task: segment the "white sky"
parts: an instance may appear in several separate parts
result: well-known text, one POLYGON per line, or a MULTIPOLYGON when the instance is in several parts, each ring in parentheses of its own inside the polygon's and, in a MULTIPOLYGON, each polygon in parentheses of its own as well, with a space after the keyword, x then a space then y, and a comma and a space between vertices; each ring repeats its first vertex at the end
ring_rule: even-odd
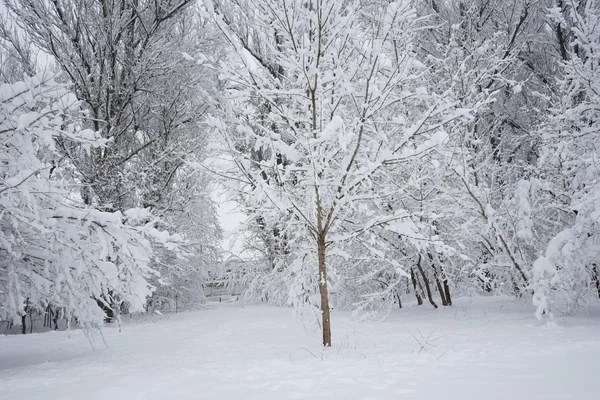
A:
POLYGON ((233 201, 228 201, 225 195, 220 190, 216 190, 212 193, 212 197, 216 203, 219 222, 223 231, 222 249, 235 255, 240 256, 244 238, 243 230, 241 224, 246 218, 244 214, 238 210, 238 204, 233 201))

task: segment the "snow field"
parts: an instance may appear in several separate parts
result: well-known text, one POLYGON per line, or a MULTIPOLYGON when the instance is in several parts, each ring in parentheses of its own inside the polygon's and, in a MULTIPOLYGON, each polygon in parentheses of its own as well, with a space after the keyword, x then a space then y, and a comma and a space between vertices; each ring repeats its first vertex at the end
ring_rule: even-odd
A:
POLYGON ((380 400, 395 399, 539 399, 599 399, 597 383, 600 370, 600 321, 597 314, 558 319, 555 323, 542 324, 534 320, 532 306, 513 302, 505 298, 482 299, 459 299, 452 308, 434 310, 425 306, 408 308, 394 313, 382 322, 358 322, 351 320, 349 313, 332 312, 334 347, 324 350, 320 345, 320 333, 313 321, 295 321, 293 310, 263 306, 220 305, 210 310, 175 315, 144 317, 125 322, 121 332, 114 326, 102 330, 107 346, 98 335, 93 338, 94 350, 81 330, 17 336, 0 336, 0 400, 69 399, 85 400, 132 399, 140 400, 177 399, 259 399, 263 400, 300 399, 380 400))

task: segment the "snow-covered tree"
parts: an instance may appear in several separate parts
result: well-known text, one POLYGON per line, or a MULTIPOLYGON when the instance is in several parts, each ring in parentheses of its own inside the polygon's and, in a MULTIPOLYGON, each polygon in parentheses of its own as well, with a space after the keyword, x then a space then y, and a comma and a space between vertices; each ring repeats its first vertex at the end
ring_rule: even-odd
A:
POLYGON ((402 277, 408 277, 401 264, 384 256, 387 246, 379 237, 381 229, 391 232, 413 247, 423 250, 432 242, 413 213, 390 200, 402 192, 405 184, 397 179, 411 162, 423 157, 448 138, 443 125, 466 114, 466 110, 455 110, 453 101, 446 92, 430 91, 433 79, 425 65, 416 59, 413 40, 421 22, 408 1, 363 3, 334 1, 222 2, 217 7, 216 21, 238 54, 238 62, 224 65, 224 74, 229 80, 228 90, 235 99, 226 121, 212 119, 211 124, 223 133, 235 167, 229 172, 240 183, 251 224, 276 227, 284 246, 280 260, 268 274, 282 283, 277 290, 295 306, 313 305, 320 308, 324 346, 331 346, 329 287, 340 288, 358 279, 366 282, 377 276, 382 265, 389 266, 402 277))
POLYGON ((202 35, 189 7, 193 0, 130 1, 66 0, 48 2, 41 0, 10 0, 6 2, 12 15, 37 47, 49 54, 60 68, 70 87, 87 111, 86 127, 100 133, 101 138, 111 139, 104 148, 92 150, 88 155, 77 147, 60 147, 61 152, 77 167, 85 183, 83 197, 87 204, 94 204, 101 209, 120 210, 138 206, 162 209, 172 201, 170 195, 179 170, 185 163, 186 157, 194 152, 204 140, 194 141, 194 135, 199 134, 198 123, 206 106, 202 85, 205 76, 200 65, 185 58, 185 51, 197 51, 201 43, 202 35))
POLYGON ((26 309, 45 310, 47 306, 61 310, 68 321, 75 317, 82 326, 97 326, 102 323, 104 312, 96 302, 105 303, 108 308, 113 299, 124 301, 132 310, 141 310, 152 288, 146 281, 154 272, 150 266, 153 241, 174 251, 178 238, 157 230, 154 226, 156 222, 146 210, 132 209, 121 212, 102 212, 87 206, 79 194, 82 184, 81 176, 71 162, 63 156, 58 146, 77 145, 87 152, 105 147, 108 142, 94 131, 82 128, 80 104, 72 93, 48 75, 38 75, 13 84, 0 85, 0 132, 3 138, 0 158, 0 317, 4 319, 22 317, 26 309))
MULTIPOLYGON (((423 57, 435 71, 441 86, 451 82, 455 97, 462 107, 472 110, 473 118, 466 123, 462 121, 447 130, 454 132, 444 154, 437 153, 433 161, 442 168, 429 168, 427 198, 422 205, 434 215, 435 230, 446 243, 460 250, 452 260, 446 260, 445 275, 455 282, 462 293, 479 293, 483 290, 522 296, 529 293, 531 269, 540 238, 532 234, 526 223, 536 216, 528 208, 530 194, 525 178, 533 173, 538 156, 537 139, 534 130, 546 118, 547 98, 553 91, 552 74, 551 37, 546 37, 544 23, 546 10, 543 4, 527 1, 514 4, 510 13, 505 13, 505 1, 470 0, 457 2, 421 2, 423 12, 432 13, 432 19, 438 24, 424 32, 420 39, 423 57)), ((431 271, 434 280, 436 271, 431 271)))
MULTIPOLYGON (((7 4, 11 15, 23 30, 17 33, 7 30, 2 36, 18 56, 20 43, 17 39, 24 35, 38 48, 45 52, 61 71, 61 78, 75 94, 85 112, 82 124, 107 139, 104 146, 86 151, 77 143, 57 141, 56 148, 78 173, 81 180, 81 196, 86 204, 102 211, 124 211, 134 206, 147 209, 164 224, 161 228, 193 235, 188 222, 195 221, 196 225, 215 226, 216 219, 211 201, 198 202, 198 198, 210 199, 206 173, 192 165, 206 156, 208 133, 199 126, 204 113, 214 100, 210 94, 214 73, 193 60, 190 54, 197 54, 213 47, 212 33, 206 29, 192 7, 193 0, 130 1, 64 0, 49 2, 38 0, 8 0, 7 4), (195 209, 195 217, 190 219, 190 209, 195 209), (208 209, 199 213, 199 204, 208 209)), ((198 252, 195 262, 189 261, 190 271, 197 271, 193 285, 201 287, 204 265, 216 262, 214 251, 206 252, 206 246, 212 246, 219 236, 218 229, 211 231, 213 240, 194 249, 188 248, 189 253, 198 252)), ((168 261, 159 257, 155 266, 166 278, 179 269, 173 257, 168 261)), ((173 281, 165 278, 153 281, 161 290, 169 291, 173 288, 161 287, 173 281)), ((165 252, 159 251, 156 255, 168 257, 165 252)))
POLYGON ((554 223, 550 225, 533 220, 532 224, 547 242, 539 250, 543 252, 533 265, 532 287, 538 316, 555 311, 567 312, 600 297, 600 285, 598 261, 599 244, 600 188, 598 162, 598 140, 600 132, 600 4, 596 1, 566 1, 549 10, 549 19, 572 39, 563 43, 560 80, 554 107, 548 120, 541 128, 541 155, 537 175, 528 182, 535 203, 532 208, 543 207, 538 214, 554 223))

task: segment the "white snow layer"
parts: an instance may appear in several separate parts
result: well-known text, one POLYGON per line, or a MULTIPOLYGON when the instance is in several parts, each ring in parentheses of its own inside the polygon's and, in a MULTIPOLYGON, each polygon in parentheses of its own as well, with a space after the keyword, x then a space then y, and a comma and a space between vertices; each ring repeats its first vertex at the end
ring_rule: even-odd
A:
POLYGON ((453 307, 435 310, 424 306, 406 308, 393 314, 384 322, 353 322, 347 313, 332 311, 334 347, 325 350, 319 346, 320 332, 309 322, 294 322, 292 310, 262 306, 225 305, 205 311, 165 316, 147 316, 125 323, 121 332, 111 327, 103 330, 107 345, 97 336, 93 349, 81 330, 0 337, 0 400, 56 399, 97 400, 118 399, 208 399, 223 400, 339 399, 348 400, 451 399, 545 399, 598 399, 597 381, 600 370, 600 321, 598 313, 575 318, 564 318, 550 324, 539 323, 532 317, 531 306, 496 297, 485 299, 459 299, 453 307))

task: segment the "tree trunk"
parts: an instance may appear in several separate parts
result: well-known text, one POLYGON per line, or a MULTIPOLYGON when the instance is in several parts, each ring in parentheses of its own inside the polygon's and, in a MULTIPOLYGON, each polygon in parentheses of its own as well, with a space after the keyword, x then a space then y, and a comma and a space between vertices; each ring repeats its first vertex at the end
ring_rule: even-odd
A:
POLYGON ((446 299, 447 303, 448 306, 452 306, 452 301, 450 293, 450 291, 448 283, 448 279, 444 269, 441 265, 440 267, 441 273, 443 276, 443 285, 446 299))
POLYGON ((593 273, 593 278, 595 281, 596 288, 598 293, 598 297, 600 298, 600 276, 596 265, 593 265, 592 271, 593 273))
POLYGON ((434 275, 434 280, 435 278, 437 288, 440 295, 441 301, 443 306, 447 306, 448 305, 444 290, 443 290, 441 281, 440 281, 437 269, 435 265, 433 257, 431 253, 428 253, 428 258, 430 259, 431 265, 434 275))
POLYGON ((436 283, 437 288, 440 295, 440 298, 443 306, 447 306, 448 304, 446 298, 445 293, 442 286, 442 283, 441 283, 439 278, 437 272, 434 272, 434 275, 436 283))
POLYGON ((54 314, 54 320, 53 318, 54 326, 54 330, 58 330, 59 329, 58 326, 59 313, 59 309, 58 308, 54 314))
POLYGON ((21 318, 22 326, 22 334, 26 334, 26 314, 23 314, 21 318))
POLYGON ((323 346, 327 347, 331 347, 331 328, 330 313, 328 297, 327 276, 325 258, 325 238, 323 234, 320 234, 318 238, 318 256, 319 278, 319 284, 321 300, 322 321, 323 341, 323 346))
POLYGON ((433 301, 430 285, 425 273, 421 265, 421 261, 422 257, 420 253, 419 255, 418 262, 417 261, 417 266, 420 272, 424 282, 428 299, 430 303, 433 307, 437 309, 438 308, 437 304, 433 301))
POLYGON ((402 304, 400 294, 400 292, 396 290, 395 292, 396 298, 398 302, 399 308, 402 309, 402 304))
POLYGON ((417 284, 416 277, 414 273, 414 269, 412 267, 411 269, 411 278, 415 292, 416 297, 417 299, 418 305, 422 305, 423 303, 423 301, 421 296, 419 293, 417 284))
POLYGON ((109 291, 108 296, 101 295, 101 297, 105 300, 104 302, 98 299, 96 299, 96 301, 98 305, 105 313, 104 321, 108 323, 112 322, 114 318, 114 310, 111 306, 107 305, 110 304, 114 303, 112 300, 111 295, 111 291, 109 291))
POLYGON ((52 311, 52 310, 49 304, 46 308, 44 316, 44 320, 43 327, 51 327, 52 311))

